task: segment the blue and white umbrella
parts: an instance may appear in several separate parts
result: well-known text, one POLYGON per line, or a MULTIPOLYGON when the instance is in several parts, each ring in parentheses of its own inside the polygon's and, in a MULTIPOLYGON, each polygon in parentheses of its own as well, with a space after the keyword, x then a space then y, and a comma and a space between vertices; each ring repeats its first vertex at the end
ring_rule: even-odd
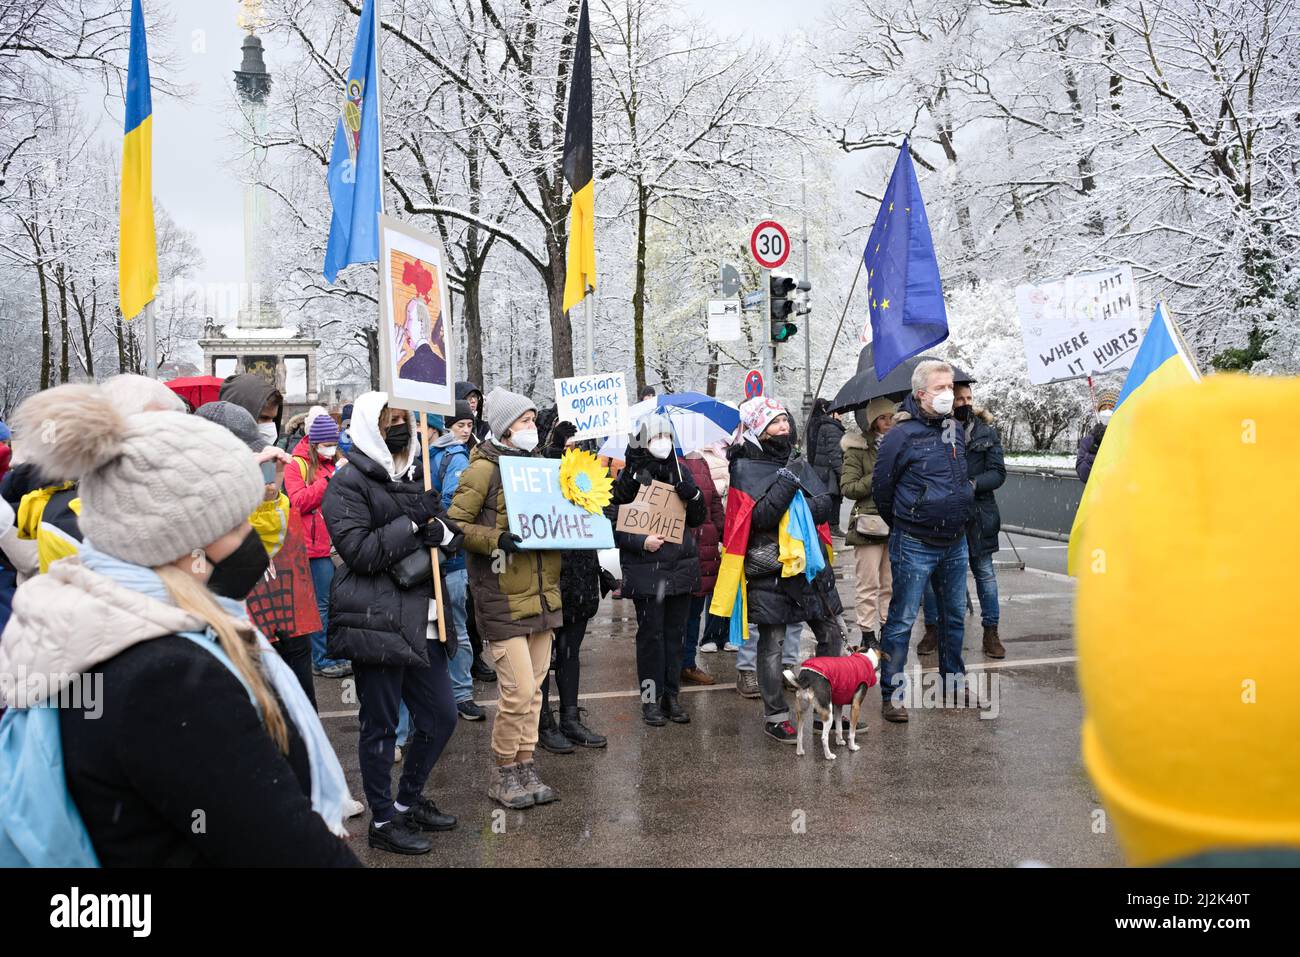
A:
MULTIPOLYGON (((668 416, 674 430, 678 454, 684 455, 719 441, 730 441, 739 423, 738 408, 730 403, 700 393, 684 392, 657 396, 629 406, 629 415, 633 434, 638 430, 642 418, 653 412, 660 412, 668 416)), ((625 458, 629 434, 620 434, 609 437, 598 451, 600 455, 621 460, 625 458)))

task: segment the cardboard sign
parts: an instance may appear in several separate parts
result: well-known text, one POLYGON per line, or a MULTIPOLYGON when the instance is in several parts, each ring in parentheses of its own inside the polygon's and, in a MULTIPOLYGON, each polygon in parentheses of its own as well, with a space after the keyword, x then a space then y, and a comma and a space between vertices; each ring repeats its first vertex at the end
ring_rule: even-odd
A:
POLYGON ((626 381, 623 373, 604 374, 555 379, 554 384, 558 421, 572 422, 578 430, 574 438, 578 441, 625 433, 630 430, 626 381))
POLYGON ((1063 280, 1036 285, 1022 285, 1016 288, 1016 300, 1026 352, 1030 382, 1042 384, 1127 368, 1141 340, 1137 292, 1130 267, 1125 266, 1070 276, 1063 280))
POLYGON ((589 512, 565 499, 560 488, 560 460, 507 455, 500 458, 501 477, 506 503, 510 531, 522 539, 521 548, 529 550, 580 549, 602 549, 614 547, 613 527, 603 515, 589 512))
POLYGON ((643 486, 633 502, 619 507, 616 529, 622 532, 641 535, 657 535, 674 544, 681 544, 686 532, 686 508, 673 486, 659 481, 652 481, 649 485, 643 486))

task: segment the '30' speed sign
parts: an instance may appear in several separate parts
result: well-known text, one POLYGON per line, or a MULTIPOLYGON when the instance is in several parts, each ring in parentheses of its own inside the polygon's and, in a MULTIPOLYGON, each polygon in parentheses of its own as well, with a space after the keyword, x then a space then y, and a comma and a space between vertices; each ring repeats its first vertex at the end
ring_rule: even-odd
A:
POLYGON ((786 262, 790 249, 789 237, 785 229, 776 221, 764 221, 757 225, 751 235, 751 252, 755 260, 763 269, 777 269, 786 262))

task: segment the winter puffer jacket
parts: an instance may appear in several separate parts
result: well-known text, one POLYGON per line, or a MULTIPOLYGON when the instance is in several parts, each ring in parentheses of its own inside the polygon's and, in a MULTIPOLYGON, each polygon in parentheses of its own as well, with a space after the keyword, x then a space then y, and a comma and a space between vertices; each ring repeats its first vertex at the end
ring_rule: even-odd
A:
POLYGON ((694 531, 699 558, 701 581, 697 596, 705 596, 711 593, 716 582, 720 566, 719 548, 725 523, 725 516, 721 496, 717 494, 708 462, 701 458, 688 457, 684 461, 705 502, 706 518, 694 531))
MULTIPOLYGON (((410 589, 400 589, 388 571, 400 560, 425 546, 421 541, 408 514, 424 490, 419 455, 409 478, 392 480, 387 470, 355 446, 346 467, 339 470, 327 487, 321 506, 328 532, 344 565, 338 569, 331 586, 327 652, 330 657, 375 664, 427 667, 427 635, 429 603, 435 593, 432 581, 410 589)), ((457 650, 454 629, 447 628, 444 649, 449 658, 457 650)))
POLYGON ((306 482, 307 464, 313 454, 308 439, 303 437, 293 451, 294 462, 286 468, 284 482, 285 489, 292 507, 299 515, 302 521, 305 544, 309 558, 329 558, 331 550, 331 538, 320 508, 335 468, 333 461, 323 461, 317 455, 315 465, 315 481, 310 484, 306 482))
MULTIPOLYGON (((832 510, 830 494, 805 459, 783 455, 768 445, 757 446, 745 440, 731 450, 730 495, 740 491, 754 501, 746 556, 751 559, 758 550, 779 544, 779 523, 799 490, 803 490, 815 522, 820 525, 828 521, 832 510), (784 466, 790 475, 779 474, 784 466)), ((767 575, 746 575, 749 624, 784 624, 834 617, 842 612, 842 604, 837 594, 833 567, 829 564, 811 583, 802 575, 782 578, 778 571, 767 575)))
POLYGON ((476 626, 482 636, 493 642, 556 628, 563 623, 562 598, 560 590, 561 552, 553 550, 530 550, 502 554, 504 569, 498 574, 494 569, 501 534, 508 531, 508 516, 499 462, 502 455, 525 454, 490 441, 479 444, 471 455, 469 467, 462 473, 448 513, 464 530, 469 585, 474 602, 476 626))
MULTIPOLYGON (((623 575, 622 596, 628 598, 646 598, 698 594, 700 589, 701 571, 696 536, 688 530, 680 543, 664 542, 656 553, 644 550, 647 536, 615 531, 615 541, 620 550, 620 561, 623 575)), ((694 494, 684 502, 687 530, 697 528, 706 520, 707 510, 702 494, 693 481, 689 468, 682 459, 656 459, 643 449, 629 447, 625 466, 614 485, 613 498, 605 513, 613 523, 617 520, 618 506, 633 502, 642 487, 656 480, 676 487, 679 480, 691 484, 694 494)))
MULTIPOLYGON (((845 432, 845 426, 832 416, 826 415, 817 432, 817 453, 814 461, 817 474, 827 486, 832 495, 842 494, 839 490, 844 459, 841 442, 845 432)), ((838 516, 833 516, 834 521, 838 522, 838 516)))
POLYGON ((892 528, 936 547, 948 547, 964 535, 974 511, 974 492, 967 474, 964 429, 951 417, 932 418, 924 415, 913 394, 909 393, 895 417, 893 429, 882 440, 872 476, 872 491, 879 513, 892 528))
POLYGON ((1081 437, 1078 447, 1076 459, 1076 473, 1082 482, 1087 483, 1107 427, 1105 424, 1099 423, 1081 437))
MULTIPOLYGON (((464 444, 456 442, 452 433, 448 432, 437 439, 431 449, 430 467, 432 488, 440 492, 444 510, 449 509, 461 476, 469 464, 470 452, 468 447, 464 444)), ((467 568, 465 554, 462 549, 446 561, 444 570, 449 573, 467 568)))
POLYGON ((880 436, 873 432, 869 438, 856 430, 845 432, 841 442, 843 457, 843 468, 840 485, 841 494, 855 502, 851 512, 845 540, 846 545, 857 546, 887 542, 887 536, 868 536, 856 531, 856 519, 862 515, 880 515, 872 495, 872 472, 878 456, 880 436))
POLYGON ((1000 528, 1000 515, 994 492, 1004 484, 1006 476, 1003 451, 992 414, 980 408, 974 408, 971 423, 967 426, 966 447, 967 472, 974 488, 974 513, 967 534, 970 555, 982 555, 997 551, 1000 528))

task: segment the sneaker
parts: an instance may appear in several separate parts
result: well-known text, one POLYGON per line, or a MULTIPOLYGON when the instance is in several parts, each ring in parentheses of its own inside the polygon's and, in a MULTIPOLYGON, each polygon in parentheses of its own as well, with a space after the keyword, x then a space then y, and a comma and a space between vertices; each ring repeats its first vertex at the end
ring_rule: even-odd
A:
POLYGON ((532 796, 534 804, 539 805, 550 803, 559 799, 558 792, 541 781, 536 769, 535 762, 531 759, 518 764, 517 778, 522 787, 532 796))
POLYGON ((681 683, 705 686, 710 686, 716 684, 716 679, 708 673, 697 667, 690 667, 681 669, 680 677, 681 683))
POLYGON ((422 831, 447 831, 453 829, 457 826, 457 818, 453 815, 440 812, 435 803, 430 799, 422 797, 404 815, 411 825, 418 828, 422 831))
POLYGON ((519 809, 530 807, 534 804, 534 796, 519 782, 517 763, 503 766, 493 764, 491 771, 491 777, 487 796, 508 808, 519 809))
POLYGON ((343 802, 343 809, 345 818, 352 818, 361 814, 365 809, 365 805, 350 796, 343 802))
POLYGON ((791 722, 787 720, 779 722, 769 722, 765 724, 764 731, 766 735, 783 744, 795 744, 797 740, 797 732, 791 722))
POLYGON ((727 642, 723 647, 723 652, 734 653, 738 653, 739 649, 739 646, 733 643, 727 642))
POLYGON ((410 823, 405 815, 395 814, 394 818, 381 827, 372 820, 368 833, 368 843, 371 848, 406 855, 416 855, 428 853, 432 848, 432 842, 410 823))
POLYGON ((460 717, 463 719, 471 721, 481 721, 485 720, 486 713, 485 709, 479 706, 471 700, 468 699, 457 703, 456 707, 460 717))
POLYGON ((700 653, 714 653, 718 652, 718 645, 711 640, 700 645, 698 649, 700 653))
POLYGON ((753 699, 761 697, 761 693, 756 672, 752 671, 737 671, 736 691, 743 697, 753 699))
POLYGON ((354 673, 350 663, 342 662, 324 668, 313 672, 320 676, 331 679, 339 679, 349 677, 354 673))

